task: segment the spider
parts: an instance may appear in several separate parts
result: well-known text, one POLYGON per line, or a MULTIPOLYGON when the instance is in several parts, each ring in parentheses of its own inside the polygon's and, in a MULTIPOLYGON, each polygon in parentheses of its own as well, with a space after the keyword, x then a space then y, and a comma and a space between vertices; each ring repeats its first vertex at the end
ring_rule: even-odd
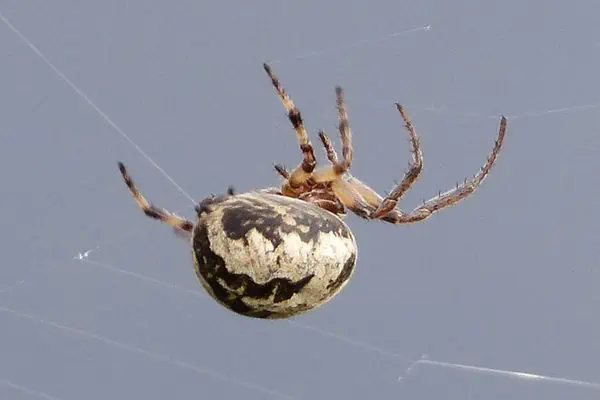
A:
POLYGON ((412 146, 412 161, 402 180, 385 198, 349 173, 353 158, 352 135, 342 88, 335 87, 342 153, 340 158, 327 134, 320 130, 319 137, 330 165, 318 168, 314 150, 299 111, 270 67, 265 62, 264 67, 295 131, 302 155, 302 162, 291 171, 280 165, 275 165, 275 170, 283 179, 283 185, 239 194, 230 187, 225 195, 207 197, 197 204, 195 222, 153 205, 138 190, 123 163, 119 162, 120 172, 137 205, 147 216, 165 223, 190 239, 196 274, 204 288, 219 303, 235 313, 254 318, 277 319, 292 317, 316 308, 328 302, 344 288, 352 276, 357 260, 357 245, 352 231, 342 219, 348 210, 367 220, 379 220, 395 224, 413 223, 425 220, 435 213, 467 198, 480 186, 494 165, 503 143, 507 125, 506 118, 501 117, 498 138, 484 165, 472 179, 436 196, 408 213, 397 208, 398 203, 419 177, 423 167, 423 157, 418 136, 410 119, 402 106, 396 103, 412 146))

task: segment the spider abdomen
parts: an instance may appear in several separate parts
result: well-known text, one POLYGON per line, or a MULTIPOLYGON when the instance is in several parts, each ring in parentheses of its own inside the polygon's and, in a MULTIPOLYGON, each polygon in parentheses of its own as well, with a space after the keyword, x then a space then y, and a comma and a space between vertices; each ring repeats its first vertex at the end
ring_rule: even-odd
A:
POLYGON ((357 249, 354 236, 346 224, 337 216, 310 203, 279 195, 260 192, 247 193, 206 200, 198 208, 198 221, 194 229, 192 239, 194 260, 198 277, 211 296, 226 307, 239 314, 259 318, 284 318, 308 311, 325 303, 335 296, 345 286, 352 274, 356 263, 357 249))

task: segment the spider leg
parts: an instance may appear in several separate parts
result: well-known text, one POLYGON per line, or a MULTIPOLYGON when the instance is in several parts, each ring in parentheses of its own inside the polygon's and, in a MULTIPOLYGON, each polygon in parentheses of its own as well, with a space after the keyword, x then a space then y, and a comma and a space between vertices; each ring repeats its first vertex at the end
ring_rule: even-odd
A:
POLYGON ((285 166, 281 164, 276 164, 275 163, 274 168, 278 174, 282 177, 287 180, 289 180, 290 176, 290 175, 285 166))
POLYGON ((322 130, 319 134, 321 140, 326 150, 327 154, 332 166, 323 168, 318 170, 313 173, 313 180, 318 183, 330 182, 335 180, 349 170, 351 166, 353 157, 352 136, 352 132, 349 125, 348 116, 342 89, 339 85, 336 89, 336 98, 338 113, 338 117, 339 123, 338 128, 342 144, 342 161, 340 162, 331 142, 326 134, 322 130))
POLYGON ((319 130, 319 136, 322 143, 325 149, 327 156, 328 159, 332 165, 334 165, 338 163, 339 159, 334 147, 331 141, 325 132, 321 130, 320 132, 319 130))
MULTIPOLYGON (((384 199, 379 194, 348 172, 341 177, 339 182, 333 182, 332 185, 337 189, 341 196, 345 198, 345 204, 358 214, 367 216, 376 210, 384 199)), ((333 164, 338 163, 338 156, 328 136, 324 131, 320 131, 319 136, 326 151, 329 161, 333 164)))
POLYGON ((484 165, 474 177, 470 180, 465 180, 463 184, 458 185, 454 188, 438 195, 427 201, 421 206, 408 213, 404 213, 396 209, 385 212, 386 206, 384 206, 385 200, 381 204, 379 208, 370 218, 378 218, 393 223, 411 223, 424 220, 436 212, 456 204, 462 200, 468 197, 480 186, 487 176, 494 165, 503 143, 505 136, 507 124, 507 119, 503 116, 500 122, 499 132, 493 149, 484 165))
POLYGON ((292 188, 298 188, 309 179, 316 165, 316 160, 313 148, 310 141, 299 110, 295 105, 268 64, 264 63, 263 66, 266 72, 269 76, 274 87, 288 115, 288 117, 296 132, 296 134, 303 156, 303 162, 290 173, 289 184, 292 188))
POLYGON ((414 184, 418 178, 423 168, 423 155, 420 146, 420 142, 413 125, 401 104, 395 104, 405 123, 405 127, 409 137, 412 147, 412 153, 413 159, 401 182, 395 186, 388 196, 381 203, 378 208, 372 216, 374 218, 380 218, 386 215, 395 208, 399 201, 414 184))
POLYGON ((338 86, 336 89, 336 100, 337 104, 339 125, 338 127, 342 143, 342 149, 343 161, 340 163, 338 168, 344 170, 344 172, 349 169, 352 163, 353 154, 352 141, 352 132, 349 126, 347 109, 344 100, 342 88, 338 86))
POLYGON ((181 217, 166 210, 155 206, 144 197, 138 190, 128 173, 123 163, 119 161, 118 166, 126 185, 137 204, 139 208, 143 211, 145 215, 151 218, 156 219, 174 228, 178 234, 189 235, 192 231, 194 226, 193 222, 181 217))
POLYGON ((343 205, 354 213, 363 218, 369 219, 370 214, 372 214, 377 207, 376 203, 374 207, 370 202, 370 199, 365 197, 359 190, 357 190, 354 184, 347 180, 346 181, 346 175, 341 179, 337 179, 331 183, 331 188, 343 205))

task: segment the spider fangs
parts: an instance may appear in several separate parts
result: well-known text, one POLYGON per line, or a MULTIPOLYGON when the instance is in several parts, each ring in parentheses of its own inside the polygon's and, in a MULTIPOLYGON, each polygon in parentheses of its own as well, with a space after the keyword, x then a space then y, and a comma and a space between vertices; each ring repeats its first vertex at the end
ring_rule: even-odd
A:
POLYGON ((119 167, 126 184, 140 209, 148 216, 164 223, 190 238, 197 277, 210 295, 221 304, 238 314, 258 318, 286 318, 306 312, 324 304, 342 290, 352 275, 357 259, 357 248, 354 235, 341 218, 347 209, 367 220, 381 220, 396 224, 417 222, 470 196, 484 180, 494 165, 505 136, 507 121, 502 117, 495 145, 485 164, 473 178, 431 199, 412 211, 406 213, 396 208, 397 203, 416 181, 422 169, 423 159, 418 137, 412 123, 401 105, 397 104, 412 146, 412 162, 401 182, 384 198, 349 173, 353 155, 352 140, 342 88, 336 87, 337 106, 342 150, 341 161, 327 135, 322 131, 318 133, 331 165, 316 169, 317 162, 300 113, 268 65, 263 64, 294 128, 303 155, 302 162, 290 172, 278 165, 274 167, 284 180, 282 186, 237 194, 231 189, 223 196, 206 198, 196 206, 196 223, 151 204, 137 189, 122 163, 119 167))

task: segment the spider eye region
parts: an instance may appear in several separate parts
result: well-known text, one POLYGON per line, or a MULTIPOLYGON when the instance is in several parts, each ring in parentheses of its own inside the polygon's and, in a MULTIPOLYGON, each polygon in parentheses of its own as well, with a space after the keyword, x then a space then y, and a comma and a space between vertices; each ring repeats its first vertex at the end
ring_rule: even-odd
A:
POLYGON ((348 226, 337 216, 315 205, 299 200, 269 193, 251 192, 212 200, 199 216, 192 235, 193 253, 197 276, 210 295, 221 304, 236 313, 255 318, 286 318, 309 311, 326 303, 339 293, 348 282, 356 265, 357 249, 355 238, 348 226))

